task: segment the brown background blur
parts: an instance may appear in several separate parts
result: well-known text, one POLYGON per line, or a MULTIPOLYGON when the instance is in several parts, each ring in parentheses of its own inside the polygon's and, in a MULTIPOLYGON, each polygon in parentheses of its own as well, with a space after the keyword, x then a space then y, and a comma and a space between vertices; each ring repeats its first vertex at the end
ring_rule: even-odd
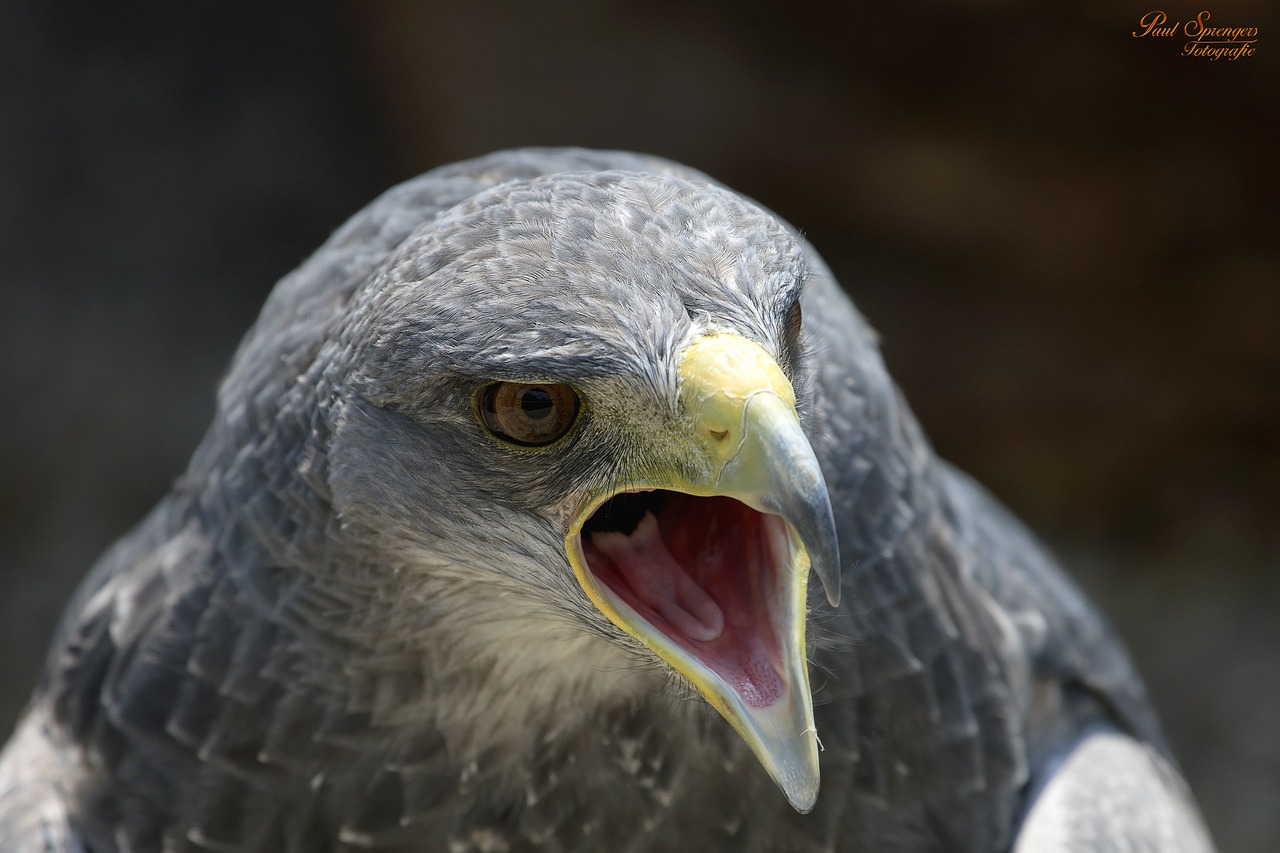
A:
POLYGON ((181 471, 211 414, 216 378, 273 283, 382 188, 438 164, 518 144, 570 144, 643 150, 691 163, 771 207, 806 231, 882 335, 886 359, 940 451, 986 483, 1051 542, 1127 637, 1223 851, 1280 851, 1280 55, 1280 19, 1275 4, 1242 0, 1159 6, 1178 22, 1208 8, 1213 24, 1259 27, 1255 56, 1231 62, 1180 57, 1183 40, 1131 37, 1156 0, 1046 4, 985 0, 814 5, 753 2, 374 2, 189 4, 8 1, 0 7, 0 724, 6 731, 31 690, 57 611, 97 554, 141 517, 181 471))

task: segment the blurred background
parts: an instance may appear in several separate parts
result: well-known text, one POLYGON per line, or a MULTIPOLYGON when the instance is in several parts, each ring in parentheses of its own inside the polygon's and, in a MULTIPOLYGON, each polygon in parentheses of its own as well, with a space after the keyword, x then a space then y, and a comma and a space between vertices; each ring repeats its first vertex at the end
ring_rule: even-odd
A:
POLYGON ((211 6, 123 0, 114 3, 7 1, 0 6, 0 718, 6 732, 29 694, 60 607, 95 557, 145 513, 181 471, 211 415, 217 377, 274 282, 380 190, 433 166, 509 146, 570 144, 643 150, 686 162, 760 200, 806 231, 882 336, 887 362, 940 451, 993 489, 1053 545, 1127 638, 1222 851, 1280 851, 1280 124, 1280 16, 1275 4, 1242 0, 1162 7, 1173 22, 1208 8, 1214 25, 1259 27, 1255 56, 1233 61, 1180 57, 1183 40, 1131 37, 1155 1, 816 3, 715 2, 225 2, 211 6))

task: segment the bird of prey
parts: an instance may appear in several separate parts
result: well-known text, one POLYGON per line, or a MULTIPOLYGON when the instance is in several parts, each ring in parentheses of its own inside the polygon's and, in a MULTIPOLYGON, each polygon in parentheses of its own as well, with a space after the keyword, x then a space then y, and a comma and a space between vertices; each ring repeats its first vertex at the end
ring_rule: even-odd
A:
POLYGON ((174 490, 96 565, 66 610, 33 698, 0 762, 0 847, 7 851, 1145 851, 1207 851, 1213 848, 1128 658, 1103 620, 1024 528, 978 486, 936 457, 881 362, 875 335, 798 232, 768 211, 687 167, 630 153, 524 148, 445 167, 392 189, 352 219, 274 290, 221 383, 215 420, 174 490))

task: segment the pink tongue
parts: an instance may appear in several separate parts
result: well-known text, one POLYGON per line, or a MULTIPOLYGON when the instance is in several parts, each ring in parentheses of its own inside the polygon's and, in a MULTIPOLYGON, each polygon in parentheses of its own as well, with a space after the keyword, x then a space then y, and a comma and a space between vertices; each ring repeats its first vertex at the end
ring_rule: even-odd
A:
POLYGON ((592 532, 591 543, 612 562, 640 601, 651 608, 683 635, 693 640, 708 642, 721 637, 725 624, 723 611, 671 554, 661 536, 658 523, 652 513, 647 511, 631 535, 618 532, 592 532))

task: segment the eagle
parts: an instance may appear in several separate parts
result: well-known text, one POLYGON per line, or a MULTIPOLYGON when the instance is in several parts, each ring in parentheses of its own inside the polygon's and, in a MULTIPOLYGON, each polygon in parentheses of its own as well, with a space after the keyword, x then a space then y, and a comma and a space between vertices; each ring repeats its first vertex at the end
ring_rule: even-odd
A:
POLYGON ((449 851, 1212 851, 1212 844, 1129 659, 1105 621, 1027 530, 979 486, 936 456, 881 361, 875 335, 797 228, 697 171, 652 156, 578 149, 518 149, 443 167, 391 189, 355 216, 274 289, 222 378, 213 423, 171 492, 94 566, 65 611, 31 702, 0 759, 0 848, 13 851, 449 851))

